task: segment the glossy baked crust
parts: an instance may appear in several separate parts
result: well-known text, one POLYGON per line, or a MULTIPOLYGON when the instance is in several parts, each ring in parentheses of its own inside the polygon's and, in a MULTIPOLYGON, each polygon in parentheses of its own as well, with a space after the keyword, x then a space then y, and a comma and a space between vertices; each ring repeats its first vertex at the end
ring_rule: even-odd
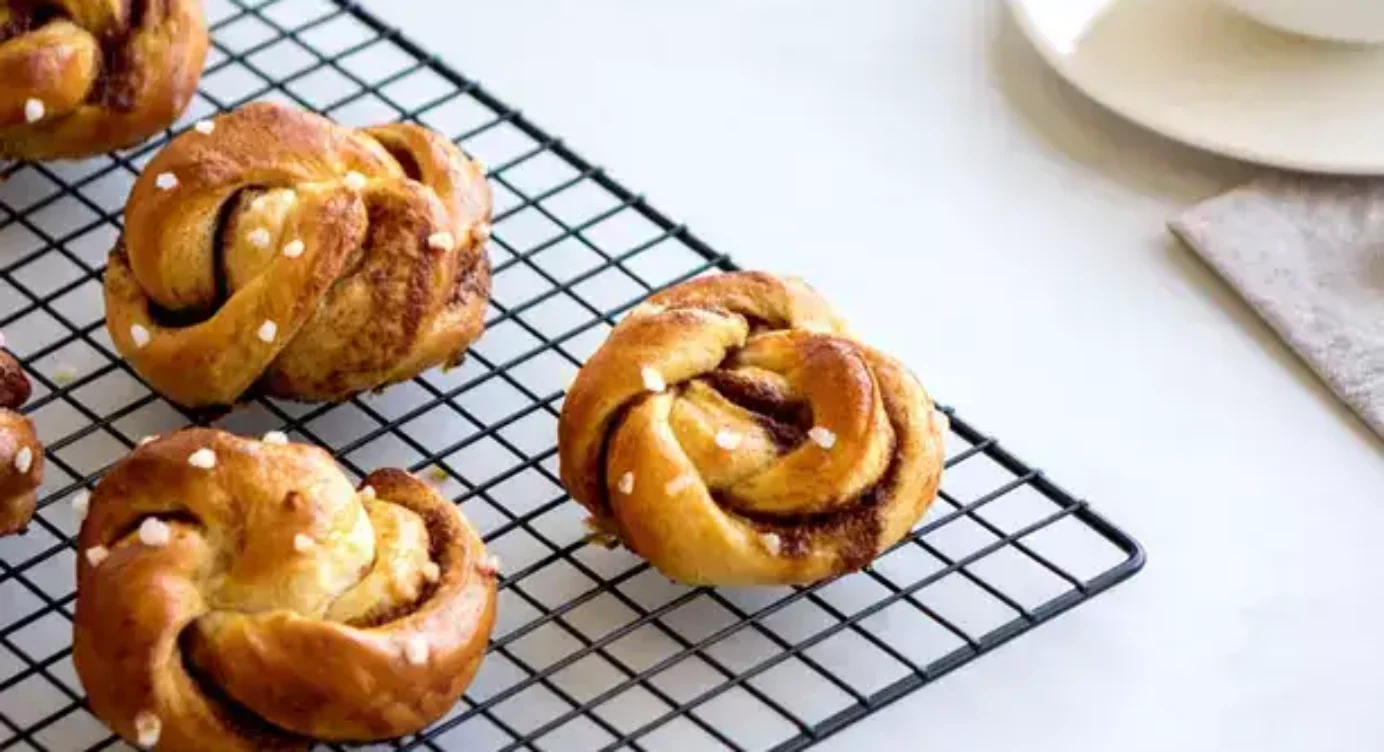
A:
POLYGON ((21 367, 9 353, 0 350, 0 536, 20 532, 32 518, 36 504, 36 491, 42 482, 44 463, 44 451, 36 436, 32 422, 17 411, 30 395, 30 384, 21 367))
POLYGON ((307 749, 311 741, 364 742, 414 733, 449 711, 481 663, 494 617, 496 574, 479 537, 454 506, 427 485, 399 469, 373 472, 358 491, 325 452, 313 446, 253 441, 210 429, 189 429, 141 446, 104 476, 91 497, 89 514, 81 528, 73 658, 93 713, 130 743, 169 752, 239 752, 307 749))
POLYGON ((194 96, 207 52, 208 34, 201 0, 9 0, 0 3, 0 158, 39 160, 90 156, 136 145, 173 124, 194 96))
POLYGON ((668 576, 687 583, 728 585, 806 583, 861 568, 911 529, 935 497, 942 468, 945 419, 913 376, 898 362, 851 337, 828 304, 806 284, 759 273, 736 273, 698 279, 656 294, 621 321, 581 371, 567 394, 559 424, 561 476, 570 494, 592 512, 597 527, 614 535, 668 576))
POLYGON ((263 102, 214 119, 206 132, 188 131, 156 156, 145 168, 126 204, 124 238, 110 255, 105 278, 107 321, 114 344, 148 382, 170 399, 186 406, 230 405, 253 391, 304 401, 333 401, 410 378, 433 366, 455 364, 481 332, 491 282, 483 245, 488 238, 491 198, 483 170, 441 135, 409 123, 357 130, 337 125, 322 116, 263 102))

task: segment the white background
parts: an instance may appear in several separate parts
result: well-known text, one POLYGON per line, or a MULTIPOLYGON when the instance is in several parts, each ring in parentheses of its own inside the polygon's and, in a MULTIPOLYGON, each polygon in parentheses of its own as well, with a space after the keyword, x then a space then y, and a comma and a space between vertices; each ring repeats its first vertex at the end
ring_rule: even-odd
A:
POLYGON ((1379 638, 1384 569, 1374 553, 1384 525, 1384 470, 1380 442, 1343 408, 1229 290, 1168 235, 1163 224, 1181 208, 1248 178, 1252 170, 1149 137, 1084 101, 1043 66, 995 0, 526 0, 443 2, 369 0, 365 3, 509 102, 746 266, 802 275, 831 296, 866 338, 908 360, 936 394, 1134 533, 1151 550, 1148 568, 1130 582, 835 737, 823 749, 1051 750, 1378 749, 1384 742, 1384 647, 1379 638))

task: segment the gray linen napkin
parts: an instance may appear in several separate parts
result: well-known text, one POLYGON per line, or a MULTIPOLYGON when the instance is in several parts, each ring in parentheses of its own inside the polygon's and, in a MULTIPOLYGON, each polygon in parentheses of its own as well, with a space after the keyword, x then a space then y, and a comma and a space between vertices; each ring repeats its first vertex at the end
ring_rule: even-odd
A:
POLYGON ((1384 437, 1384 181, 1283 175, 1273 175, 1199 204, 1173 221, 1169 227, 1237 290, 1284 339, 1374 431, 1384 437))

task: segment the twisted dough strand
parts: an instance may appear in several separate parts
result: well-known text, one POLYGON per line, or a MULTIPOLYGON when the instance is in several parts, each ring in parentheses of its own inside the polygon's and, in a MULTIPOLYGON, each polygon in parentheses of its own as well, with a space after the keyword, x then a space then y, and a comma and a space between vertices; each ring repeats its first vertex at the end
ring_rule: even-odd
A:
POLYGON ((154 736, 158 750, 216 752, 307 749, 311 740, 357 742, 390 738, 418 731, 450 709, 478 669, 494 619, 495 575, 478 536, 451 504, 422 482, 399 470, 381 470, 364 479, 371 491, 356 492, 326 453, 314 447, 251 441, 208 429, 192 429, 144 445, 106 474, 92 496, 80 537, 73 659, 94 713, 131 743, 154 736))
POLYGON ((0 4, 0 147, 0 157, 37 160, 88 156, 134 145, 173 123, 190 101, 200 77, 209 40, 201 0, 12 0, 0 4))
POLYGON ((0 350, 0 536, 16 533, 25 527, 32 517, 36 506, 36 492, 42 481, 44 465, 44 450, 37 438, 32 422, 17 411, 29 398, 31 386, 19 363, 7 352, 0 350))
POLYGON ((609 529, 666 575, 690 583, 731 584, 807 583, 865 566, 881 550, 904 536, 935 497, 942 464, 942 437, 946 421, 911 374, 896 361, 854 340, 824 300, 804 284, 756 273, 734 273, 696 280, 657 294, 620 323, 579 374, 568 393, 558 427, 562 478, 573 497, 591 511, 600 527, 609 529))
POLYGON ((342 127, 316 115, 273 104, 255 104, 216 119, 211 133, 185 133, 150 162, 130 195, 122 244, 112 252, 106 275, 107 320, 115 344, 146 380, 171 399, 187 406, 224 405, 238 400, 254 385, 270 395, 303 400, 334 400, 412 377, 430 366, 457 363, 466 347, 479 336, 490 283, 483 243, 489 232, 490 194, 482 170, 442 136, 414 125, 397 124, 359 130, 342 127))

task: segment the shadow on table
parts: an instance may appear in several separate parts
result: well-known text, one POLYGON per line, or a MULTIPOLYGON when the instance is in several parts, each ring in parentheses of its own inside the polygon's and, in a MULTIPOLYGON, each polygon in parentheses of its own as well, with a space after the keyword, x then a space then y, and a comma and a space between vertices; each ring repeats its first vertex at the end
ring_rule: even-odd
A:
MULTIPOLYGON (((990 48, 991 83, 1036 138, 1080 167, 1142 195, 1156 196, 1187 207, 1230 187, 1250 180, 1264 168, 1201 151, 1148 131, 1095 103, 1058 75, 1030 44, 1007 9, 997 8, 990 48)), ((1311 391, 1321 404, 1364 441, 1384 453, 1384 444, 1279 337, 1242 298, 1178 239, 1169 233, 1163 247, 1163 259, 1202 301, 1221 310, 1302 386, 1311 391)))

